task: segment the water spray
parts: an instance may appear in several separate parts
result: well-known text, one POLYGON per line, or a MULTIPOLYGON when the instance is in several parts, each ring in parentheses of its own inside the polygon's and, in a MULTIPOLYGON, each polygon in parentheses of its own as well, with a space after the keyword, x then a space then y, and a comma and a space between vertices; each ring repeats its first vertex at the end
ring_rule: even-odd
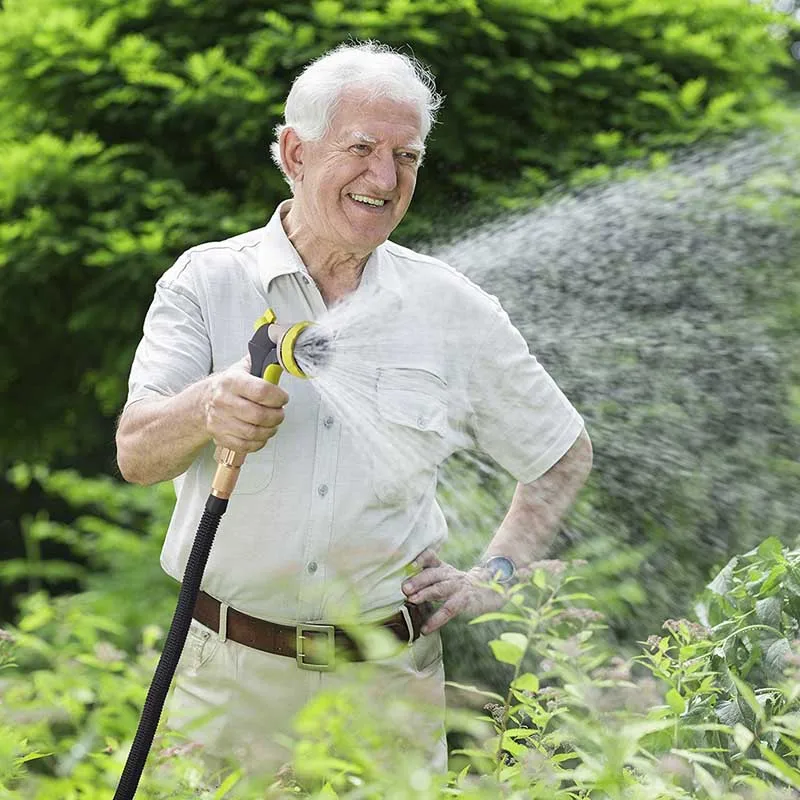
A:
MULTIPOLYGON (((135 737, 113 800, 133 800, 153 741, 166 698, 186 640, 203 575, 218 526, 236 484, 245 455, 224 447, 217 447, 214 456, 218 464, 209 494, 187 562, 177 604, 167 637, 146 698, 135 737)), ((330 361, 332 338, 316 324, 306 321, 287 326, 277 324, 274 312, 269 308, 255 324, 255 332, 248 345, 251 361, 251 373, 277 386, 284 371, 298 378, 312 378, 330 361)))

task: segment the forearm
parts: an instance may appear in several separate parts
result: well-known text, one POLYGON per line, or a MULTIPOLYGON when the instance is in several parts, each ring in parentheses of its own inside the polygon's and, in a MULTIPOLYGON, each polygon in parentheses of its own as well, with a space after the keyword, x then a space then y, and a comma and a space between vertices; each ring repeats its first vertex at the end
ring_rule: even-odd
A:
POLYGON ((206 426, 209 380, 205 379, 194 384, 175 396, 142 400, 128 407, 120 418, 116 436, 118 464, 122 475, 127 481, 140 484, 150 484, 171 479, 184 473, 211 438, 206 426))
POLYGON ((517 485, 509 510, 487 549, 486 556, 503 555, 514 561, 523 577, 528 564, 544 557, 554 538, 560 521, 573 502, 579 490, 588 476, 592 466, 592 447, 588 436, 584 430, 567 452, 551 469, 532 483, 517 485))

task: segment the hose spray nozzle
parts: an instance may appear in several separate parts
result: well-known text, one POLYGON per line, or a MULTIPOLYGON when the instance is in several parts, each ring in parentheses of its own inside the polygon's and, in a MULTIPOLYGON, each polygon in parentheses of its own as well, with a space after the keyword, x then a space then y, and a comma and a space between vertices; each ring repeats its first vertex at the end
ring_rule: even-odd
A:
MULTIPOLYGON (((284 370, 294 377, 306 379, 316 377, 329 362, 332 352, 333 337, 318 325, 309 321, 303 321, 288 325, 278 324, 273 310, 269 309, 254 323, 255 332, 248 345, 251 361, 251 374, 277 385, 284 370)), ((227 499, 232 492, 245 456, 229 449, 217 446, 215 454, 218 465, 212 486, 212 495, 227 499)))

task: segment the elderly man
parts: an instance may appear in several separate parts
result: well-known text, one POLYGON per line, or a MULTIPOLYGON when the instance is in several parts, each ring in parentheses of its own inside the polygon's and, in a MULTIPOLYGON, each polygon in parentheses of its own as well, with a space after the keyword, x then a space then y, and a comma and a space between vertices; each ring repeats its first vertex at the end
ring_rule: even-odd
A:
POLYGON ((232 753, 250 764, 273 768, 286 757, 276 735, 290 730, 295 713, 320 690, 337 686, 345 674, 361 668, 378 670, 382 692, 421 700, 427 714, 415 734, 428 744, 432 765, 444 769, 443 713, 444 697, 439 630, 452 617, 495 608, 497 594, 485 586, 489 578, 508 583, 525 576, 527 565, 544 554, 559 521, 591 469, 591 447, 580 417, 532 355, 498 302, 450 267, 387 241, 409 207, 439 100, 428 74, 416 61, 376 44, 341 46, 309 65, 292 87, 273 153, 292 189, 292 198, 280 204, 265 227, 229 239, 192 248, 159 280, 131 372, 129 397, 119 423, 117 438, 119 467, 126 480, 144 484, 174 479, 178 498, 162 554, 163 569, 180 581, 214 470, 215 443, 249 455, 212 550, 170 706, 170 725, 183 727, 211 753, 232 753), (386 325, 403 334, 372 345, 375 378, 368 401, 378 409, 378 421, 398 439, 423 444, 429 464, 390 464, 359 441, 358 420, 347 420, 306 382, 288 377, 281 389, 250 375, 244 354, 254 321, 270 306, 282 322, 319 318, 341 301, 364 295, 390 299, 386 325), (465 573, 441 561, 435 552, 447 533, 435 495, 437 466, 456 449, 446 431, 463 431, 460 444, 482 449, 519 480, 509 511, 478 565, 465 573), (336 626, 351 619, 355 607, 363 619, 384 627, 398 647, 372 664, 356 644, 303 661, 293 649, 299 625, 317 624, 334 634, 337 650, 352 640, 336 626))

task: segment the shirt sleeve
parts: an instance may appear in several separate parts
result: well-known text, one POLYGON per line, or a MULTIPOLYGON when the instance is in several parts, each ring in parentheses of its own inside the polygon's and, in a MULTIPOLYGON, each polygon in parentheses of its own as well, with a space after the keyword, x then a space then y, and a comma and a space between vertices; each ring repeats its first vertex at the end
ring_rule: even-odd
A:
POLYGON ((145 319, 142 338, 137 348, 131 370, 126 408, 139 400, 162 396, 174 396, 187 387, 210 374, 212 362, 210 341, 200 305, 188 281, 178 279, 187 263, 181 260, 160 279, 156 286, 154 298, 145 319))
POLYGON ((497 309, 494 325, 472 365, 469 378, 472 434, 476 444, 521 483, 530 483, 543 474, 561 458, 575 441, 585 426, 582 418, 540 363, 530 352, 525 340, 504 311, 497 309))

